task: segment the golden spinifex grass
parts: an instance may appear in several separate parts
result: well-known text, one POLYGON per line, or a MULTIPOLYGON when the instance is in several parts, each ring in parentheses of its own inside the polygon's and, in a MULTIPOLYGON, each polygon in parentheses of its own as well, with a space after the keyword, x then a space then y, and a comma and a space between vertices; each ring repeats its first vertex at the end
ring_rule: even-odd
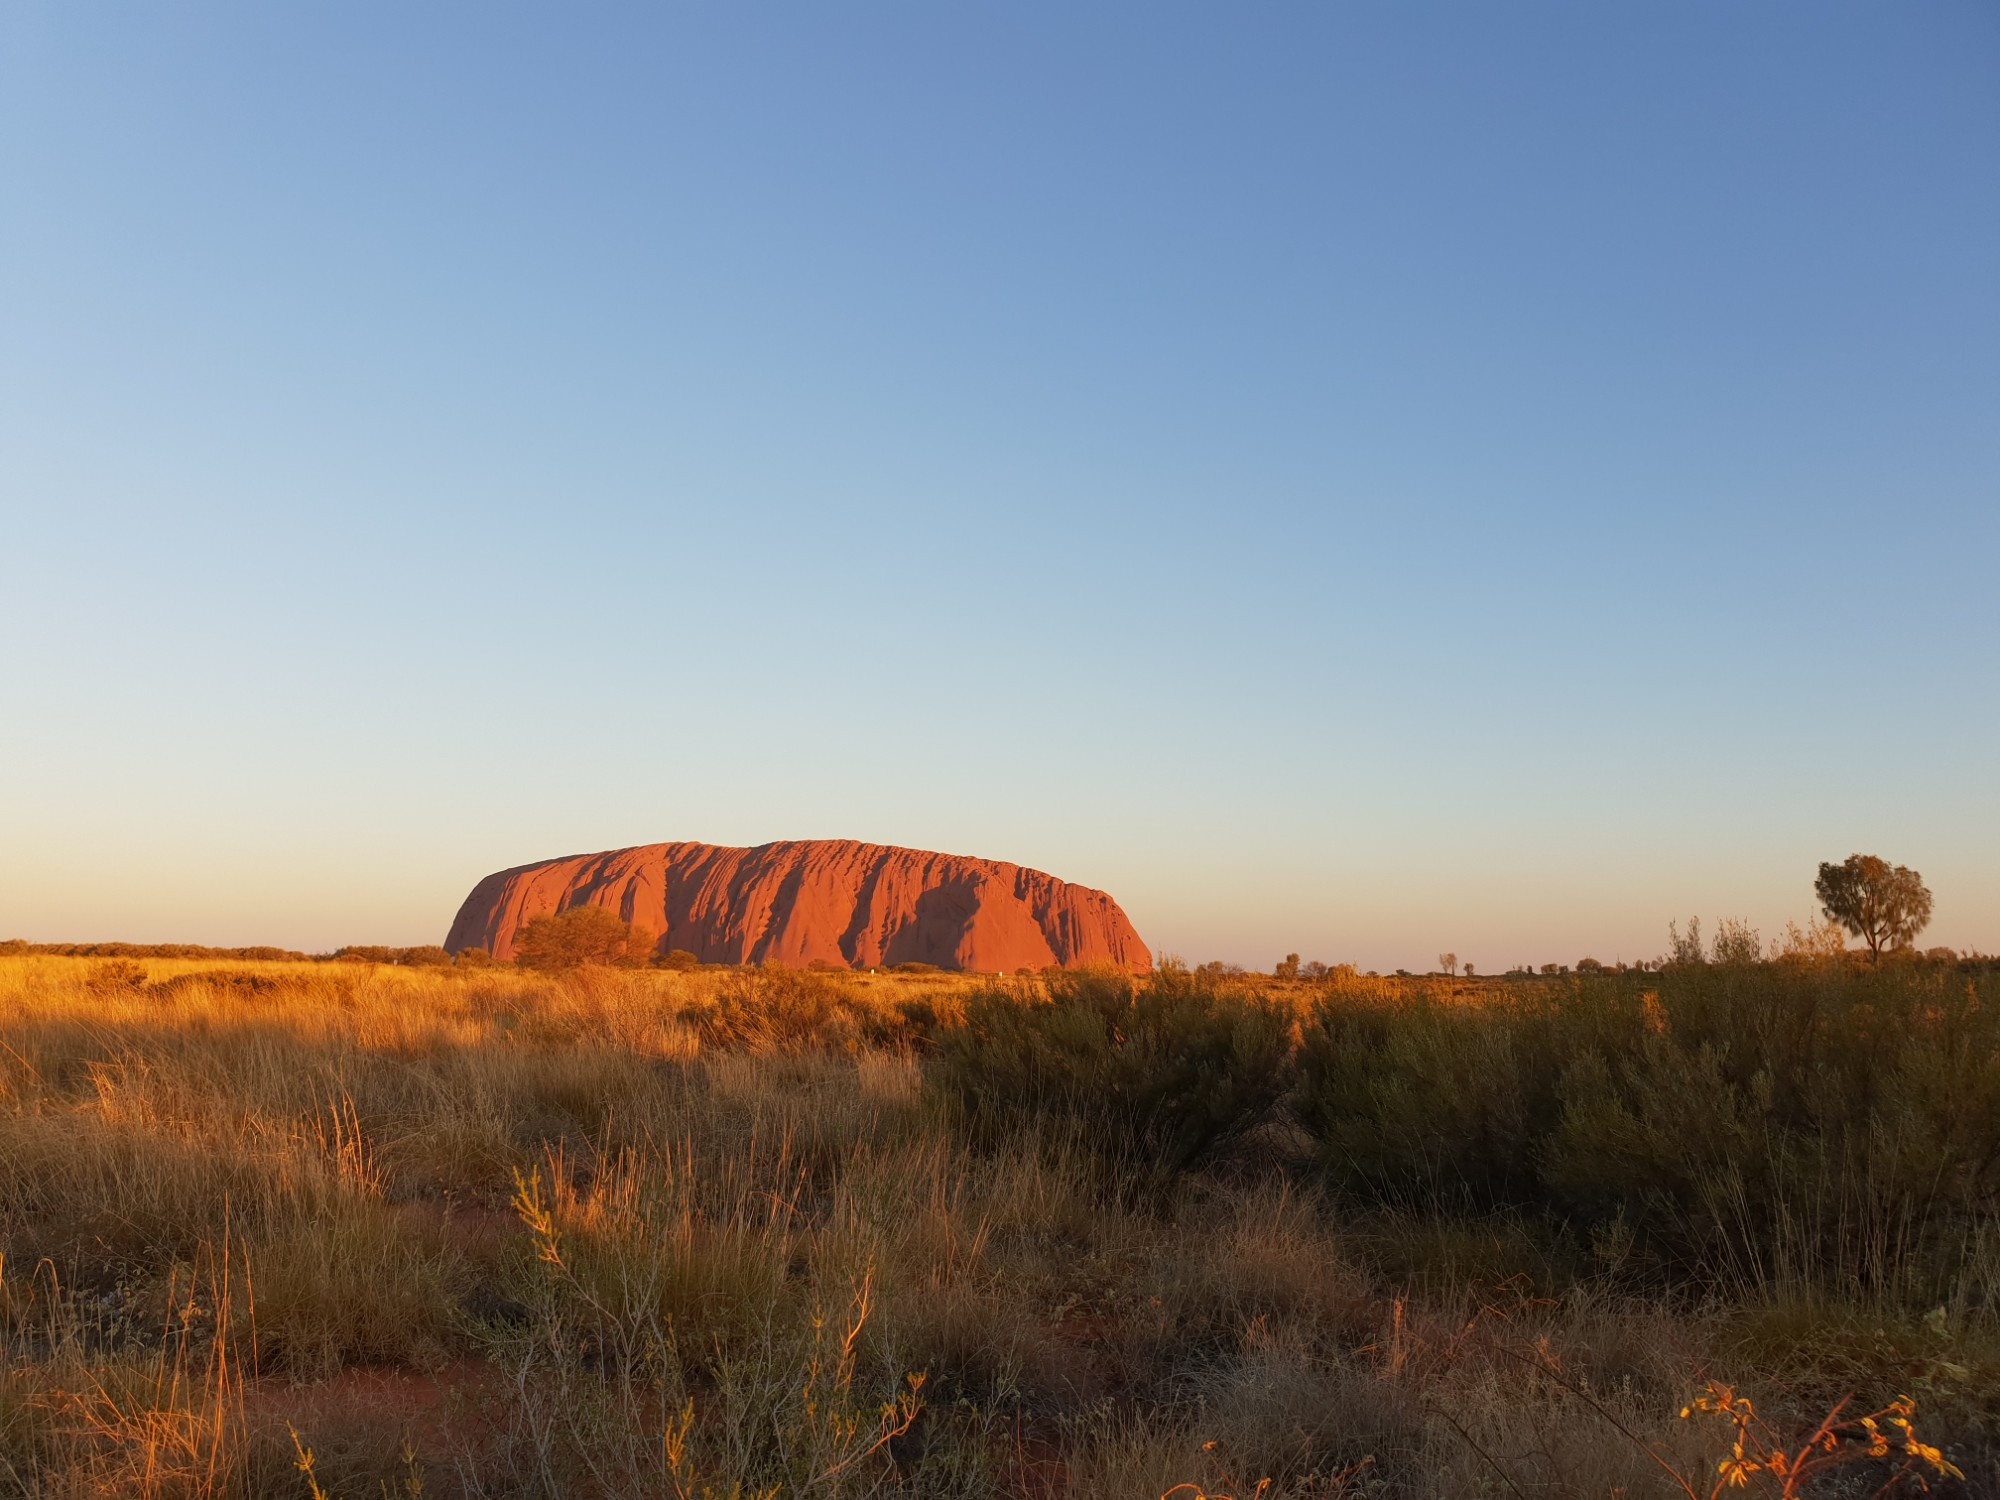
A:
POLYGON ((1993 1310, 1995 1088, 1991 977, 1940 967, 1786 969, 1480 985, 1417 981, 1248 982, 1171 971, 1138 987, 1110 975, 979 983, 947 976, 587 970, 563 976, 366 964, 30 958, 0 958, 0 1495, 1157 1496, 1163 1494, 1675 1494, 1667 1474, 1717 1474, 1729 1434, 1676 1416, 1712 1378, 1756 1394, 1770 1452, 1793 1453, 1841 1397, 1877 1414, 1902 1395, 1921 1402, 1924 1442, 1970 1478, 1925 1470, 1933 1485, 1991 1486, 2000 1365, 1993 1310))

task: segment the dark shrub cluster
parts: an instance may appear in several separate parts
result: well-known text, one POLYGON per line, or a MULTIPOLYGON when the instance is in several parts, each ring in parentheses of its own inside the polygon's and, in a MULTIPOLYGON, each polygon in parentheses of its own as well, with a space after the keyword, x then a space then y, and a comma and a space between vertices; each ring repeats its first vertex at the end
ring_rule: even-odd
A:
POLYGON ((1959 1277, 1979 1239, 2000 1224, 2000 984, 1944 965, 1913 963, 1870 969, 1839 963, 1684 966, 1653 975, 1586 975, 1470 1006, 1346 997, 1323 1005, 1305 1032, 1294 1104, 1339 1186, 1365 1198, 1463 1210, 1529 1209, 1586 1235, 1604 1253, 1662 1273, 1933 1300, 1972 1293, 1959 1277))
POLYGON ((1171 1174, 1265 1117, 1283 1090, 1291 1044, 1283 1017, 1253 994, 1218 984, 1213 978, 1172 965, 1141 981, 1113 972, 1056 972, 1045 978, 1041 997, 1027 998, 1007 990, 984 990, 967 999, 964 1024, 942 1033, 934 1076, 943 1092, 958 1105, 975 1137, 993 1144, 1046 1119, 1073 1128, 1080 1139, 1115 1159, 1171 1174))
POLYGON ((331 956, 335 961, 351 961, 419 967, 447 967, 453 963, 453 956, 440 946, 428 945, 409 947, 395 947, 371 945, 349 945, 336 950, 331 956))
POLYGON ((1684 965, 1655 973, 1602 971, 1486 989, 1470 1001, 1433 986, 1337 982, 1316 994, 1297 1029, 1281 1000, 1226 977, 1172 967, 1145 981, 1108 973, 1050 974, 1034 989, 992 988, 968 996, 962 1023, 942 1027, 928 1075, 981 1145, 1006 1146, 1049 1126, 1152 1181, 1180 1171, 1282 1106, 1310 1136, 1331 1186, 1347 1199, 1449 1220, 1497 1215, 1533 1224, 1626 1280, 1960 1308, 2000 1302, 2000 975, 1951 963, 1914 960, 1875 967, 1845 962, 1684 965))

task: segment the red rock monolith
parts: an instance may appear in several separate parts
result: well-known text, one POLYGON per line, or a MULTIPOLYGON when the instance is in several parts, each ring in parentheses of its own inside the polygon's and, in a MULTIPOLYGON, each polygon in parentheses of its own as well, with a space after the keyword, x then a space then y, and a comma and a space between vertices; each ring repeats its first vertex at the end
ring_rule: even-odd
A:
POLYGON ((841 840, 809 840, 736 848, 685 842, 656 844, 544 861, 494 873, 479 882, 462 905, 444 943, 450 951, 481 946, 499 960, 512 957, 518 931, 535 917, 592 903, 660 935, 656 951, 686 950, 706 963, 806 965, 818 960, 858 969, 920 961, 945 969, 986 972, 1107 964, 1142 973, 1152 969, 1150 953, 1117 903, 1104 893, 1009 863, 841 840))

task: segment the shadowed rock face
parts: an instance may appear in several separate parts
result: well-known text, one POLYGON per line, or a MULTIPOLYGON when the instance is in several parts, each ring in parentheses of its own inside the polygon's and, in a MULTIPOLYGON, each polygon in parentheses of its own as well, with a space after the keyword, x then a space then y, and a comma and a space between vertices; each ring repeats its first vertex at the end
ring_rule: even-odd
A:
POLYGON ((1151 971, 1150 953, 1116 902, 1106 894, 1008 863, 840 840, 778 842, 752 848, 666 843, 550 860, 499 872, 480 881, 463 904, 444 943, 449 951, 481 946, 501 960, 512 957, 516 935, 531 919, 584 904, 599 905, 660 935, 657 952, 684 948, 705 962, 804 965, 817 960, 863 968, 913 961, 980 972, 1107 963, 1138 972, 1151 971))

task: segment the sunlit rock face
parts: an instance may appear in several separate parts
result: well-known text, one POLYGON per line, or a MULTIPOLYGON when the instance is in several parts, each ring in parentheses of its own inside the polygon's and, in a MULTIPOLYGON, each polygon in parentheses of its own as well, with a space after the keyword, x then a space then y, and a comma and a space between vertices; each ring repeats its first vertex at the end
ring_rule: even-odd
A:
POLYGON ((657 951, 686 950, 707 963, 807 965, 817 960, 860 969, 918 961, 946 969, 1005 973, 1023 967, 1113 965, 1135 972, 1150 972, 1150 953, 1117 903, 1104 893, 1005 862, 839 840, 810 840, 737 848, 686 842, 656 844, 549 860, 498 872, 479 881, 460 909, 444 943, 448 950, 483 947, 499 959, 511 958, 519 930, 536 917, 586 904, 602 906, 659 935, 657 951))

